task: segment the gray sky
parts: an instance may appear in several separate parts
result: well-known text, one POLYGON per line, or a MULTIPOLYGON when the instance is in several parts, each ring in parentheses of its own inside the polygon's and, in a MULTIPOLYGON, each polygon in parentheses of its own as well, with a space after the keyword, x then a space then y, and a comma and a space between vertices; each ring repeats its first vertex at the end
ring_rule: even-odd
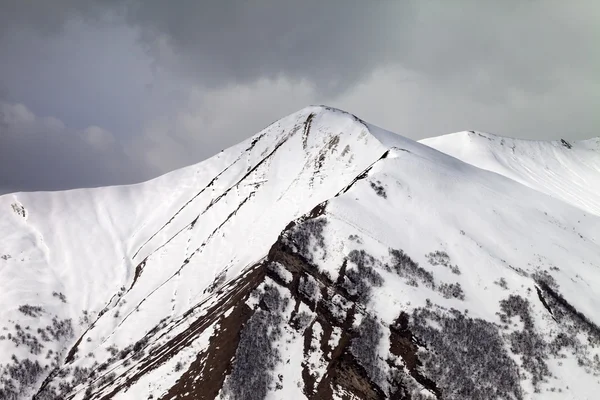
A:
POLYGON ((229 0, 220 2, 143 0, 0 0, 0 192, 11 190, 47 190, 137 182, 204 159, 252 135, 271 122, 310 104, 326 104, 347 110, 372 123, 414 139, 471 129, 520 138, 577 140, 600 135, 600 5, 599 1, 509 0, 504 1, 456 0, 369 0, 302 0, 229 0))

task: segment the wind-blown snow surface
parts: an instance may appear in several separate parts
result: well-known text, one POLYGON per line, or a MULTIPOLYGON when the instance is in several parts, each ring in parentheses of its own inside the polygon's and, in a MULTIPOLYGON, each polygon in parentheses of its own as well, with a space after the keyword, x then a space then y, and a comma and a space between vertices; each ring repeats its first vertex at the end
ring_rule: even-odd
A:
POLYGON ((139 185, 50 193, 22 193, 0 196, 0 375, 0 398, 119 398, 123 399, 154 398, 437 398, 592 399, 600 387, 600 347, 600 225, 598 191, 572 179, 575 174, 592 185, 599 180, 597 153, 592 144, 566 161, 543 149, 530 158, 524 150, 509 165, 559 162, 566 168, 553 170, 554 180, 533 179, 534 174, 495 174, 366 123, 349 114, 324 107, 309 107, 278 121, 250 139, 206 161, 139 185), (567 197, 556 182, 581 187, 576 197, 567 197))
POLYGON ((516 181, 594 214, 600 215, 600 137, 571 143, 564 140, 556 141, 536 141, 499 137, 491 134, 472 131, 467 131, 421 140, 420 142, 477 167, 498 173, 516 181))

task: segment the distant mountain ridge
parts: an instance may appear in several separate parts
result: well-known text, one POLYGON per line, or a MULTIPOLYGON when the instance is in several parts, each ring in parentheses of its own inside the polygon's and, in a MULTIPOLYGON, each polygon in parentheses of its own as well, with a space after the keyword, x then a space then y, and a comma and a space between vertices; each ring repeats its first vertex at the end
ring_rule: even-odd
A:
POLYGON ((205 161, 137 185, 45 193, 14 193, 0 198, 0 398, 13 399, 262 399, 266 398, 359 399, 593 399, 600 386, 600 184, 600 163, 597 142, 527 142, 474 132, 449 135, 416 142, 375 127, 350 114, 324 106, 310 106, 282 119, 245 141, 205 161))
POLYGON ((571 142, 564 139, 553 141, 541 141, 517 139, 497 136, 492 134, 472 131, 466 131, 423 140, 420 142, 482 169, 498 173, 537 190, 596 215, 600 215, 600 137, 581 141, 571 142))

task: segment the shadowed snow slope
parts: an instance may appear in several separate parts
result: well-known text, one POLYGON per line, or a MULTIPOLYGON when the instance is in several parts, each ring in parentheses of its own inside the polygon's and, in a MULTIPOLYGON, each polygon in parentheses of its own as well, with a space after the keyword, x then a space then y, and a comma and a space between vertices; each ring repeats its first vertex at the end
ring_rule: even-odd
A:
MULTIPOLYGON (((450 152, 452 136, 429 140, 433 146, 469 163, 366 123, 352 115, 326 107, 310 107, 279 120, 251 138, 203 162, 138 185, 48 193, 15 193, 0 198, 0 398, 75 399, 213 399, 345 398, 478 399, 592 399, 600 387, 600 288, 600 226, 598 190, 590 187, 600 179, 595 143, 576 143, 563 151, 559 144, 515 141, 514 152, 500 143, 480 157, 450 152), (540 179, 540 165, 562 165, 540 179), (511 155, 500 157, 503 145, 511 155)), ((455 141, 469 142, 469 134, 459 134, 455 141)))

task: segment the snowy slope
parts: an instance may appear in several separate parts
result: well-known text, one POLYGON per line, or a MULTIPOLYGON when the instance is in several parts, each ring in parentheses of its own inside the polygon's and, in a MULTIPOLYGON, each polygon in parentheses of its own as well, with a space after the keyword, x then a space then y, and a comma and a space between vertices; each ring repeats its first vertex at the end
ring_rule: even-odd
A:
POLYGON ((504 175, 516 181, 594 214, 600 215, 600 137, 571 143, 564 140, 551 142, 514 139, 481 132, 467 131, 421 140, 420 142, 475 166, 504 175))
MULTIPOLYGON (((594 189, 579 192, 577 199, 561 197, 553 182, 568 182, 574 172, 593 183, 600 178, 592 157, 571 157, 568 172, 558 171, 556 181, 528 180, 533 175, 505 177, 463 162, 418 143, 370 125, 349 114, 325 107, 309 107, 278 121, 256 135, 206 161, 139 185, 49 193, 22 193, 0 196, 0 267, 0 336, 0 398, 150 398, 402 398, 490 398, 491 389, 500 398, 591 398, 598 389, 600 326, 600 261, 600 222, 594 189)), ((525 164, 546 157, 546 153, 520 153, 516 164, 525 164)))
MULTIPOLYGON (((382 145, 367 135, 366 128, 347 115, 339 113, 316 116, 310 108, 275 123, 254 137, 202 163, 136 186, 80 190, 52 193, 22 193, 0 197, 6 218, 2 218, 1 236, 3 262, 0 279, 8 287, 0 293, 2 304, 10 305, 1 309, 0 321, 15 321, 24 314, 17 309, 22 305, 45 305, 41 316, 26 322, 33 331, 45 326, 54 318, 73 321, 73 338, 78 338, 89 324, 78 320, 95 321, 99 313, 117 308, 120 317, 99 319, 94 326, 97 336, 106 335, 116 342, 122 334, 125 342, 138 339, 166 316, 185 312, 204 297, 206 287, 228 270, 234 278, 243 267, 262 258, 288 222, 334 194, 385 151, 382 145), (145 330, 140 325, 141 321, 127 318, 142 302, 149 307, 162 307, 160 311, 144 317, 145 330), (64 304, 55 293, 64 295, 67 300, 64 304), (117 300, 126 291, 126 296, 117 305, 117 300), (227 224, 233 214, 237 217, 227 224)), ((55 346, 47 345, 39 356, 42 367, 52 366, 52 357, 46 360, 47 350, 57 351, 67 338, 60 337, 55 346)), ((2 361, 8 361, 17 346, 9 340, 0 341, 2 361)), ((99 343, 83 341, 86 353, 94 350, 99 343)), ((28 351, 22 344, 16 355, 19 360, 27 356, 28 351)))

